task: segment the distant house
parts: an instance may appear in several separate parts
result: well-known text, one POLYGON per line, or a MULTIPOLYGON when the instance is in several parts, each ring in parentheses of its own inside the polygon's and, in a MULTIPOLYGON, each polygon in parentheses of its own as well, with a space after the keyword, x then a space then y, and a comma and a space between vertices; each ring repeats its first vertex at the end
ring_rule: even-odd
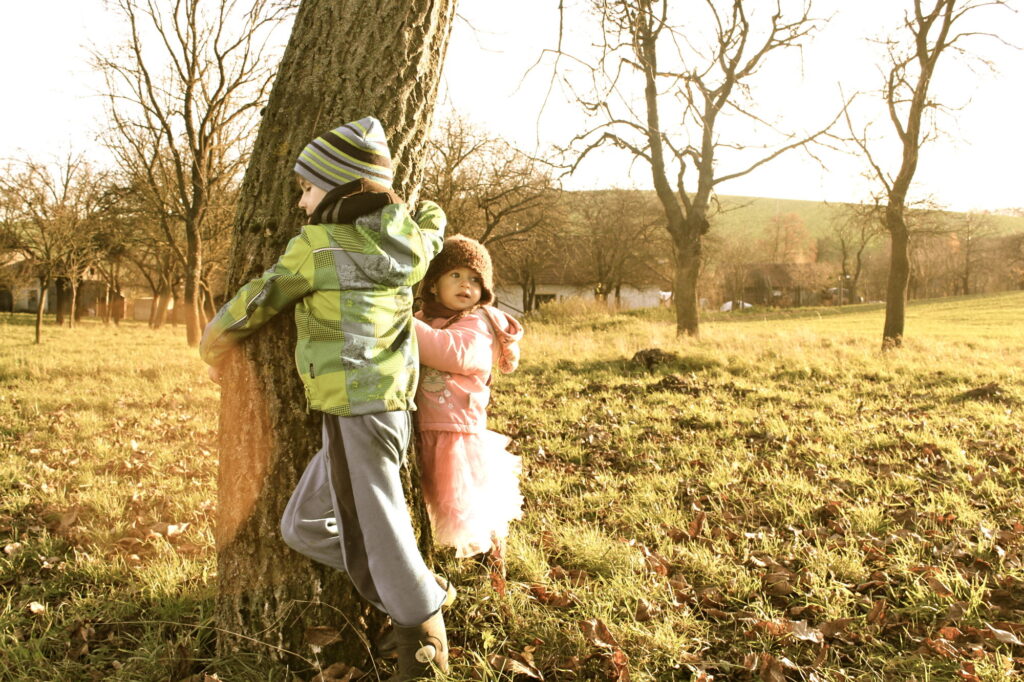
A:
MULTIPOLYGON (((0 264, 0 312, 36 312, 39 298, 39 284, 31 264, 21 253, 10 253, 0 264)), ((51 313, 55 311, 55 305, 52 300, 48 300, 46 312, 51 313)))
POLYGON ((787 307, 822 304, 823 292, 829 283, 835 269, 834 265, 823 263, 769 263, 752 266, 747 276, 743 299, 749 302, 768 306, 787 307))
MULTIPOLYGON (((597 299, 593 286, 588 286, 558 283, 537 283, 535 301, 538 306, 571 298, 597 299)), ((617 299, 614 292, 610 293, 607 299, 609 303, 614 304, 620 309, 627 310, 649 307, 656 307, 660 304, 659 287, 655 286, 641 289, 630 286, 622 286, 617 299)), ((495 285, 495 294, 499 307, 513 314, 521 314, 523 306, 523 294, 520 286, 506 284, 495 285)))

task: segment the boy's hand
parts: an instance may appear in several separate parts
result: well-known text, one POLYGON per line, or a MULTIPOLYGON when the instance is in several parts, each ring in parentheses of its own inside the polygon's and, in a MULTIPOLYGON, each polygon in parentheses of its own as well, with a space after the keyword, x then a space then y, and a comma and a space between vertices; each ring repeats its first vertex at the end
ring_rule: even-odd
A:
POLYGON ((222 376, 220 368, 216 366, 210 365, 208 368, 208 374, 210 379, 216 384, 220 385, 222 380, 222 376))

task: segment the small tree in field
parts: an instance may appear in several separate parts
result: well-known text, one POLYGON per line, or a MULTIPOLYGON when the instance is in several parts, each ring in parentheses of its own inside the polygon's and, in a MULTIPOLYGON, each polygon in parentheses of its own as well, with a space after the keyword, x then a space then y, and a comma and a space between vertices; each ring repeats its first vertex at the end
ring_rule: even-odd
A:
POLYGON ((841 267, 842 281, 848 285, 850 299, 855 302, 860 294, 860 285, 865 266, 867 251, 882 236, 883 228, 880 211, 877 206, 849 204, 842 207, 832 218, 829 224, 829 239, 838 251, 841 267))
POLYGON ((857 131, 847 109, 847 123, 855 143, 862 152, 878 182, 882 185, 884 200, 884 225, 890 236, 890 259, 886 298, 886 312, 883 333, 883 349, 901 347, 904 333, 906 304, 911 273, 910 245, 911 233, 908 224, 908 195, 919 164, 922 145, 936 136, 934 125, 926 119, 926 114, 942 107, 932 94, 939 59, 948 54, 964 54, 963 42, 969 38, 987 34, 972 28, 960 30, 966 18, 985 8, 1006 5, 1002 0, 912 0, 911 8, 905 12, 900 32, 887 41, 888 56, 882 98, 899 143, 900 156, 895 174, 885 170, 885 164, 869 143, 868 124, 857 131))
POLYGON ((957 293, 965 295, 977 293, 987 265, 993 264, 996 244, 995 239, 1000 232, 988 214, 970 212, 963 215, 953 227, 958 248, 958 282, 957 293))
POLYGON ((537 309, 537 288, 544 276, 552 276, 562 279, 566 269, 565 242, 564 226, 544 225, 526 235, 513 237, 501 241, 492 249, 498 281, 505 284, 511 284, 519 287, 521 292, 521 312, 528 313, 537 309))

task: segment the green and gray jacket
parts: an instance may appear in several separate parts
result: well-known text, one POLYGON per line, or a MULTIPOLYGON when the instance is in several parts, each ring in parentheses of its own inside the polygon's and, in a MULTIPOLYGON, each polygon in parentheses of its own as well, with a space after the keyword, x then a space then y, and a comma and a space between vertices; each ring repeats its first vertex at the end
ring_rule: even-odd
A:
POLYGON ((348 184, 329 193, 311 218, 313 222, 292 239, 278 262, 261 276, 245 284, 206 327, 199 349, 205 362, 216 366, 230 347, 248 336, 293 301, 298 338, 294 358, 306 391, 309 408, 344 416, 412 409, 418 374, 418 355, 412 323, 413 286, 423 278, 430 260, 441 250, 446 222, 444 213, 434 202, 422 201, 414 220, 403 203, 391 203, 398 198, 387 190, 367 193, 365 180, 354 196, 348 184))

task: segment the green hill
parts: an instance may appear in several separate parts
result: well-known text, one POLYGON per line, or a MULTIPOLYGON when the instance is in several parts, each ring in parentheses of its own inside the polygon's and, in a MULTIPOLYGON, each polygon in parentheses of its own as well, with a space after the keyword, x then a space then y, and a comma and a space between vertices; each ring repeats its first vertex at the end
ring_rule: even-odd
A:
MULTIPOLYGON (((759 234, 773 217, 793 213, 799 215, 811 236, 817 238, 829 234, 833 220, 841 216, 850 204, 803 200, 725 195, 720 197, 711 217, 712 234, 759 234)), ((1001 234, 1024 232, 1024 216, 991 214, 989 218, 1001 234)), ((656 201, 654 190, 637 190, 650 197, 651 202, 656 201)), ((953 218, 962 214, 954 212, 947 212, 953 218)), ((572 192, 574 196, 585 192, 572 192)))
MULTIPOLYGON (((816 238, 829 234, 831 222, 841 216, 849 204, 787 199, 733 196, 722 196, 719 201, 720 210, 712 219, 712 229, 735 234, 759 231, 775 216, 793 213, 800 216, 809 233, 816 238)), ((1006 234, 1024 232, 1024 216, 992 214, 988 217, 999 233, 1006 234)), ((964 214, 955 212, 944 212, 954 220, 964 214)))

